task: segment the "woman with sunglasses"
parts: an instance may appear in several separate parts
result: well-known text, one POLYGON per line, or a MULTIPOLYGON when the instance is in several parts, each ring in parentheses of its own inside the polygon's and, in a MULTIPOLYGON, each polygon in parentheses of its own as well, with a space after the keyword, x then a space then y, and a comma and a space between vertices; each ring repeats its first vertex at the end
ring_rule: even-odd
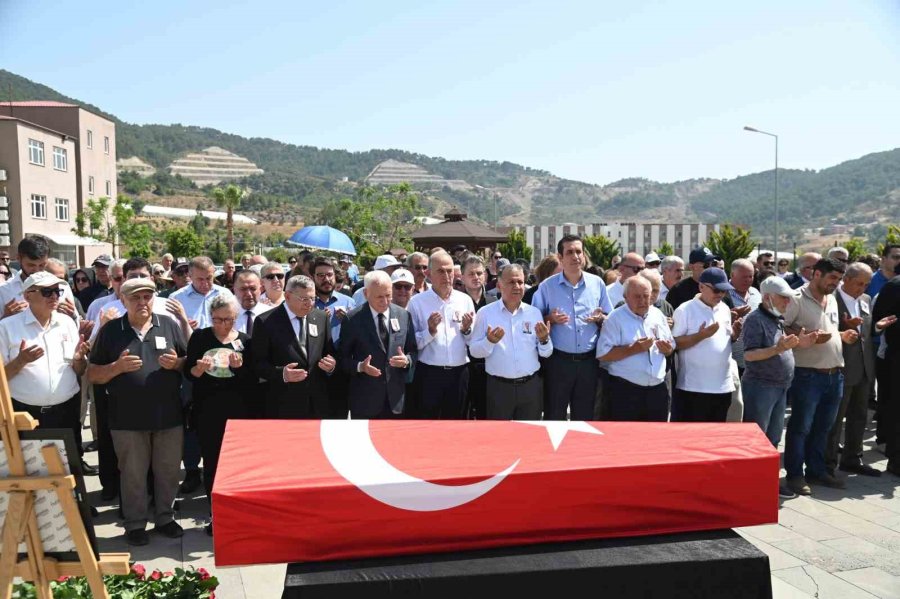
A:
POLYGON ((279 306, 285 300, 284 291, 285 274, 281 265, 275 262, 270 262, 262 266, 260 273, 260 277, 262 281, 264 290, 260 297, 259 301, 267 305, 273 306, 279 306))
POLYGON ((0 264, 0 283, 4 282, 12 278, 12 274, 7 264, 0 264))

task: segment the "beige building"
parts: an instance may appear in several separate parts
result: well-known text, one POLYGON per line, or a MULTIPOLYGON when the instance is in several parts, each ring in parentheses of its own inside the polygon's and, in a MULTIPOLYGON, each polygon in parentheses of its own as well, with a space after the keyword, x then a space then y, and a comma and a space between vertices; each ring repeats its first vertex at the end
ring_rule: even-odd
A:
MULTIPOLYGON (((117 196, 115 137, 115 125, 112 121, 88 111, 76 105, 49 101, 25 101, 21 102, 0 102, 0 114, 9 117, 3 121, 17 123, 15 138, 7 137, 7 130, 0 137, 0 146, 6 147, 13 142, 17 147, 17 162, 0 164, 0 168, 7 170, 8 184, 12 181, 12 171, 16 170, 18 179, 34 185, 56 185, 56 174, 64 172, 74 177, 74 189, 69 200, 68 221, 56 221, 56 201, 36 187, 30 188, 21 187, 15 197, 9 191, 10 213, 21 212, 22 229, 11 228, 10 246, 13 250, 24 233, 40 233, 49 237, 53 243, 53 254, 68 263, 89 264, 99 253, 112 253, 110 244, 97 244, 95 240, 76 236, 71 230, 75 225, 75 215, 83 210, 88 201, 108 197, 112 206, 117 196), (31 160, 38 157, 37 145, 25 138, 25 146, 21 145, 21 131, 25 128, 34 131, 39 130, 57 137, 56 146, 44 143, 44 167, 31 160), (26 217, 31 214, 31 194, 48 197, 47 218, 28 221, 26 217), (59 147, 60 135, 68 138, 71 148, 66 153, 66 172, 53 168, 62 164, 62 154, 52 148, 59 147)), ((40 213, 38 200, 36 211, 40 213)))

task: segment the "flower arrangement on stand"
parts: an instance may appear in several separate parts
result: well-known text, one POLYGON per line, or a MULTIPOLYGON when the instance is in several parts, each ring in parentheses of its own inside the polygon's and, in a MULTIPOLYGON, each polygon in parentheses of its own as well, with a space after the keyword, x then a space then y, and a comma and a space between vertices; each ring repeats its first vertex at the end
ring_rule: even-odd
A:
MULTIPOLYGON (((215 590, 218 585, 218 580, 203 568, 176 568, 172 571, 154 570, 148 574, 142 564, 134 564, 129 575, 104 575, 104 581, 111 599, 215 599, 215 590)), ((93 599, 86 577, 61 577, 50 584, 54 599, 93 599)), ((37 595, 34 586, 30 583, 20 583, 13 587, 12 599, 36 599, 37 595)))

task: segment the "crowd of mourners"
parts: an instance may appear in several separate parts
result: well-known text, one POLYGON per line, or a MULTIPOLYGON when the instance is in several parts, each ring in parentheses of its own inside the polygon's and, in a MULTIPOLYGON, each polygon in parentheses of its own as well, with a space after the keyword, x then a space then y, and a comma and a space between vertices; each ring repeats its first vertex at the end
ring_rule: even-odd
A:
POLYGON ((9 253, 0 253, 0 347, 15 411, 29 412, 43 427, 73 429, 80 456, 68 456, 73 469, 100 476, 102 501, 118 501, 128 543, 148 544, 147 523, 167 538, 183 535, 173 507, 178 493, 212 492, 225 427, 228 419, 561 419, 661 422, 755 422, 776 448, 784 437, 784 477, 778 491, 783 498, 812 494, 810 485, 845 488, 845 474, 879 476, 883 473, 863 461, 863 443, 873 403, 877 425, 876 446, 888 456, 887 472, 900 478, 900 244, 886 244, 881 254, 850 262, 846 248, 801 255, 794 266, 767 253, 728 264, 703 246, 692 249, 687 264, 678 256, 623 254, 606 271, 591 262, 578 235, 568 235, 532 270, 524 259, 511 262, 496 251, 484 257, 464 247, 379 256, 364 277, 350 259, 301 252, 284 265, 248 254, 218 270, 208 257, 115 260, 104 254, 74 272, 52 257, 48 239, 29 234, 17 246, 20 271, 11 270, 9 253), (87 413, 95 442, 83 444, 80 436, 87 413), (98 450, 98 468, 84 461, 83 452, 98 450))

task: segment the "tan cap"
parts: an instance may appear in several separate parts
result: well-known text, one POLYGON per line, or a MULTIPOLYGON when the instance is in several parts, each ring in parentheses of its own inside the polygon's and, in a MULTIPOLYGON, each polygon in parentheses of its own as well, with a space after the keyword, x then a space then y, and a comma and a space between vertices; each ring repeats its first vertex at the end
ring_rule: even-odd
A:
POLYGON ((126 280, 122 285, 120 289, 121 294, 126 295, 131 295, 139 291, 143 291, 147 290, 155 292, 156 290, 156 286, 151 278, 140 277, 142 278, 134 278, 126 280))

